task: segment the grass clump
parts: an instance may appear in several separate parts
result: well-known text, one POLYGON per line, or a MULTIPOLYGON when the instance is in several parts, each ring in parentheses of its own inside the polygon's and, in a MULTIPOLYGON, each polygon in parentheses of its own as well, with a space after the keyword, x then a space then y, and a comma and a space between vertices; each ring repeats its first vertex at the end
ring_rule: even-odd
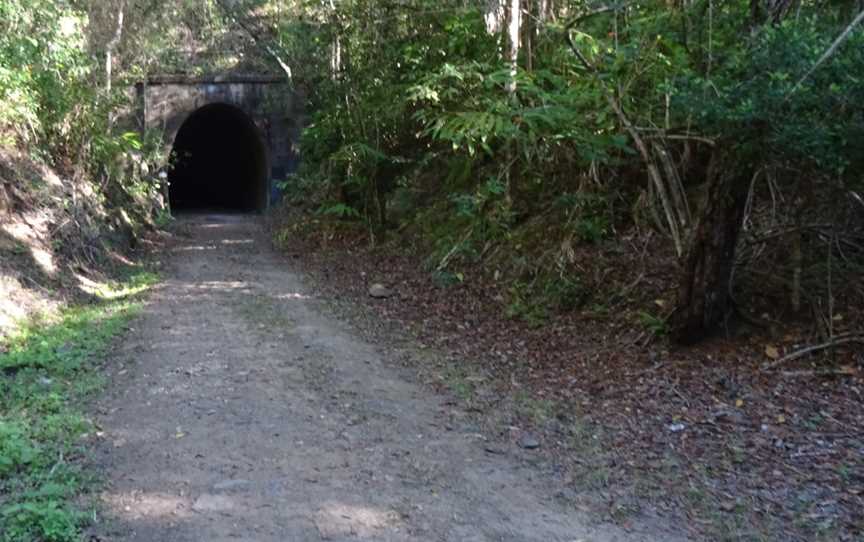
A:
POLYGON ((22 323, 13 335, 0 342, 0 542, 68 542, 80 540, 82 528, 92 514, 83 509, 88 506, 82 496, 92 484, 93 477, 80 464, 86 452, 83 437, 93 430, 93 424, 83 412, 84 400, 101 387, 100 361, 112 343, 141 308, 140 294, 156 281, 156 277, 148 273, 128 277, 124 282, 105 287, 101 300, 93 304, 68 307, 53 315, 22 323))

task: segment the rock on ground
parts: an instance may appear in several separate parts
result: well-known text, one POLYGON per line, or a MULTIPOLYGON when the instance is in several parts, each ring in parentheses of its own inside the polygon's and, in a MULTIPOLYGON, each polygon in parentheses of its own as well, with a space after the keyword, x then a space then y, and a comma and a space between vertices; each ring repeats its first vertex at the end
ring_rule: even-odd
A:
POLYGON ((387 298, 392 296, 392 291, 385 286, 377 283, 370 286, 369 291, 369 295, 374 298, 387 298))

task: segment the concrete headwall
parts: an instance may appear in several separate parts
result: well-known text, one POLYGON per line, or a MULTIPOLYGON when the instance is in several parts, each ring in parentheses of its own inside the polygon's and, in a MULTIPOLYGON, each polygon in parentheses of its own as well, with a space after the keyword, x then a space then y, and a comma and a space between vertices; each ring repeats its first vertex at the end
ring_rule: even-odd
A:
POLYGON ((188 117, 201 107, 212 104, 226 104, 234 106, 246 113, 259 130, 267 155, 271 200, 276 194, 272 182, 281 180, 296 169, 299 161, 298 142, 303 123, 303 98, 290 89, 283 79, 273 77, 251 76, 223 78, 194 78, 182 76, 178 77, 152 77, 146 82, 136 84, 139 125, 148 130, 156 129, 162 132, 167 155, 170 151, 179 130, 188 117))

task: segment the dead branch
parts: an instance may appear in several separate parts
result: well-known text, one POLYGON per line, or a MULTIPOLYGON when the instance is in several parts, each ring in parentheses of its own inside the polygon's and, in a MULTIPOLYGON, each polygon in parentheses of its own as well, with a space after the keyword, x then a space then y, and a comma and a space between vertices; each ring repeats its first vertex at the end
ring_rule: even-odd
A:
POLYGON ((850 377, 856 375, 847 371, 839 370, 818 371, 814 370, 802 370, 800 371, 781 371, 782 376, 791 378, 798 377, 832 377, 843 376, 850 377))
POLYGON ((620 3, 600 6, 578 14, 568 21, 565 27, 565 31, 568 32, 579 22, 584 19, 596 15, 613 11, 618 11, 631 5, 637 2, 633 0, 632 1, 618 2, 620 3))
POLYGON ((582 53, 576 46, 570 33, 579 21, 589 16, 607 11, 616 10, 628 4, 626 3, 615 6, 606 6, 574 18, 566 25, 564 37, 568 45, 588 72, 596 79, 604 97, 619 120, 633 140, 638 151, 644 162, 649 175, 655 186, 662 205, 678 256, 682 256, 684 251, 683 236, 680 230, 680 224, 676 218, 674 205, 669 196, 667 186, 647 145, 637 130, 623 110, 613 94, 598 76, 598 70, 582 53))
POLYGON ((716 147, 716 141, 712 139, 705 137, 693 135, 662 133, 664 134, 652 135, 648 136, 649 139, 685 140, 700 142, 712 147, 716 147))
POLYGON ((814 352, 838 347, 847 344, 864 344, 864 335, 846 335, 844 336, 835 337, 830 340, 823 343, 803 348, 782 357, 763 368, 761 372, 767 372, 771 371, 782 364, 797 359, 814 352))

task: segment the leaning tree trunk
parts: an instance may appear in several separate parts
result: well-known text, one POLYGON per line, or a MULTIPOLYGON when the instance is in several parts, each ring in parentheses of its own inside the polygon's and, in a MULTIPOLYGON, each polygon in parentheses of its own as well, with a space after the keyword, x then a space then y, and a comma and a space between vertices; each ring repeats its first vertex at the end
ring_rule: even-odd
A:
POLYGON ((730 291, 735 258, 735 251, 744 216, 751 176, 745 171, 720 171, 719 169, 710 176, 706 200, 690 240, 679 285, 679 297, 673 325, 677 341, 684 344, 693 343, 702 339, 717 329, 729 316, 733 308, 730 291))

